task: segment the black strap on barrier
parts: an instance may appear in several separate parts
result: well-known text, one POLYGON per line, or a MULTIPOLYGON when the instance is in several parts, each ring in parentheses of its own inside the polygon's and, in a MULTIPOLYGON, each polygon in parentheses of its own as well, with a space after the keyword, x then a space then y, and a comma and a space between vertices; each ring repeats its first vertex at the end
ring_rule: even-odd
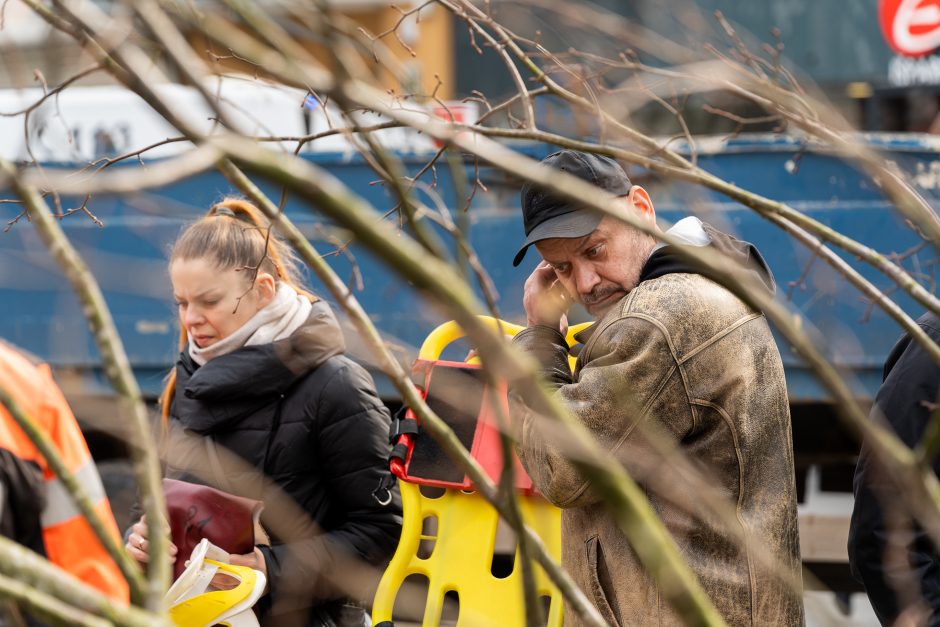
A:
POLYGON ((393 459, 397 459, 402 461, 406 460, 408 452, 408 446, 403 443, 396 443, 393 447, 389 455, 389 462, 393 459))
POLYGON ((405 434, 409 434, 416 435, 419 431, 419 427, 417 421, 413 419, 407 418, 407 407, 403 407, 393 416, 389 426, 389 443, 395 445, 400 437, 405 434))
MULTIPOLYGON (((417 435, 419 431, 417 420, 407 418, 407 407, 403 407, 391 418, 389 429, 389 442, 393 445, 388 457, 388 464, 397 459, 403 463, 407 458, 410 448, 403 442, 398 442, 402 435, 407 434, 417 435)), ((372 494, 376 501, 383 506, 389 504, 392 499, 392 489, 397 479, 390 471, 382 477, 377 487, 372 494)))

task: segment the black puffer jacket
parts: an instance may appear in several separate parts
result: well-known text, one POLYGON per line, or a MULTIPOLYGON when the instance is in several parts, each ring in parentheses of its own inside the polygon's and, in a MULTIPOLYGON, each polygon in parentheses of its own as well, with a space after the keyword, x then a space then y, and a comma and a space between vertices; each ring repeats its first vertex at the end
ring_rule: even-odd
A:
MULTIPOLYGON (((396 490, 389 501, 375 491, 387 473, 389 413, 378 398, 370 374, 342 354, 345 348, 342 332, 328 307, 320 300, 305 325, 284 340, 261 346, 247 346, 213 359, 200 368, 184 350, 177 365, 176 394, 170 410, 171 426, 181 426, 187 432, 210 437, 216 443, 249 463, 240 469, 226 471, 216 487, 248 496, 263 496, 266 506, 261 522, 272 538, 269 546, 262 546, 269 578, 269 593, 258 604, 267 624, 319 625, 327 614, 336 619, 342 603, 336 599, 367 596, 369 582, 360 574, 337 584, 336 575, 351 575, 362 563, 382 568, 395 549, 401 531, 401 501, 396 490), (258 469, 277 484, 308 516, 293 515, 271 505, 275 498, 270 487, 260 488, 258 469)), ((171 451, 168 476, 185 475, 172 460, 183 449, 171 451)))
MULTIPOLYGON (((863 583, 877 615, 883 625, 893 624, 908 604, 921 601, 931 613, 927 626, 940 627, 940 556, 925 532, 916 524, 908 531, 892 530, 886 519, 885 506, 897 508, 906 525, 909 521, 903 504, 897 495, 898 486, 887 477, 867 445, 863 444, 855 473, 854 484, 855 502, 850 525, 848 555, 853 574, 863 583), (887 548, 889 543, 906 552, 906 559, 891 560, 887 548)), ((884 366, 884 381, 876 396, 872 414, 873 419, 886 422, 905 445, 915 448, 922 438, 940 391, 940 368, 918 342, 906 334, 891 351, 884 366)), ((933 342, 940 342, 940 317, 928 312, 917 321, 933 342)), ((933 459, 933 470, 940 475, 940 459, 933 459)))

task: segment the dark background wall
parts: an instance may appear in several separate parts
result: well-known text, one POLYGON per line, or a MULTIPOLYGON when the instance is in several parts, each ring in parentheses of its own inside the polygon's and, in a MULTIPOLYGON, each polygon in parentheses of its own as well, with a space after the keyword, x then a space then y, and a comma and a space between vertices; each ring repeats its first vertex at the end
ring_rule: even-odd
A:
MULTIPOLYGON (((574 48, 612 58, 632 44, 626 36, 617 37, 617 30, 626 34, 628 25, 635 24, 683 45, 701 58, 713 58, 705 44, 727 51, 731 44, 713 14, 720 10, 751 48, 758 51, 763 43, 776 43, 772 30, 776 29, 783 44, 785 63, 807 88, 817 87, 852 123, 867 130, 929 130, 939 110, 935 83, 913 87, 892 87, 888 81, 888 66, 895 56, 882 35, 878 18, 878 0, 603 0, 592 3, 565 3, 586 16, 599 9, 607 9, 624 19, 623 28, 612 26, 617 18, 588 18, 589 24, 581 27, 542 6, 527 3, 493 2, 492 13, 519 34, 538 39, 555 53, 574 48), (604 35, 599 25, 615 32, 604 35)), ((482 55, 472 47, 465 25, 455 23, 457 97, 467 97, 474 88, 493 98, 513 92, 514 87, 498 54, 484 47, 482 55)), ((692 113, 698 132, 720 132, 731 130, 725 126, 697 121, 692 113)), ((652 113, 651 131, 672 131, 652 113)), ((642 59, 656 63, 656 58, 641 53, 642 59)))

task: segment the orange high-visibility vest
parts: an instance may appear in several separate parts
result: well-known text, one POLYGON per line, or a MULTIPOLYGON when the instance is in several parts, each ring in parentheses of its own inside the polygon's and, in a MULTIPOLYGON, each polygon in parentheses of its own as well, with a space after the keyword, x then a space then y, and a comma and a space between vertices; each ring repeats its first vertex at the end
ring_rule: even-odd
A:
MULTIPOLYGON (((49 468, 45 459, 4 407, 0 404, 0 447, 27 461, 35 462, 42 470, 46 491, 46 503, 42 513, 43 540, 48 559, 62 569, 116 601, 127 604, 129 600, 128 584, 115 563, 107 553, 59 480, 49 468)), ((15 398, 24 411, 53 442, 64 462, 89 494, 98 514, 115 538, 120 536, 100 478, 78 424, 46 365, 38 366, 0 340, 0 385, 15 398)))

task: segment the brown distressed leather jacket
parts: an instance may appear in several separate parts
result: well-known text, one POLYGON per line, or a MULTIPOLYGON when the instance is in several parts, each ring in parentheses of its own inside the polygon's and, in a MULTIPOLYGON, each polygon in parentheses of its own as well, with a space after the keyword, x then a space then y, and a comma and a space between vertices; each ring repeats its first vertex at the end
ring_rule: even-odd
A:
MULTIPOLYGON (((590 329, 573 376, 567 365, 567 348, 561 333, 548 327, 532 327, 517 335, 516 343, 541 361, 543 373, 558 398, 627 469, 644 490, 704 590, 729 625, 803 625, 800 560, 790 416, 782 362, 766 320, 723 287, 698 274, 672 272, 644 281, 590 329), (721 503, 720 512, 706 506, 715 499, 721 503)), ((670 625, 682 623, 649 577, 606 506, 564 453, 564 443, 545 420, 524 406, 516 412, 522 462, 540 491, 563 511, 563 564, 611 625, 670 625)), ((570 609, 566 611, 566 625, 581 624, 570 609)))

